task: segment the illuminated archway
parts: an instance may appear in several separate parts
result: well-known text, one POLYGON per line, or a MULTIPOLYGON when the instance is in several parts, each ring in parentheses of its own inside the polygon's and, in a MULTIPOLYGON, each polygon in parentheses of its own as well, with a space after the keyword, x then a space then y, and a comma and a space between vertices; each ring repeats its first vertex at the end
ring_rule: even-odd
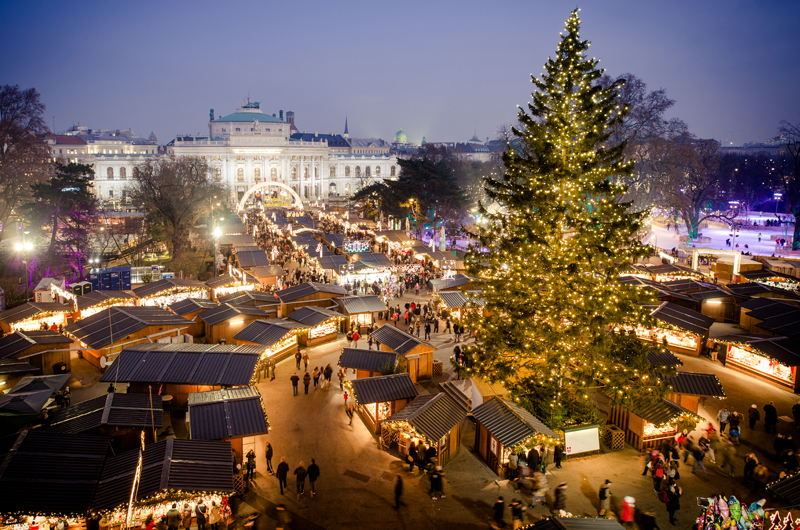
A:
POLYGON ((302 201, 300 195, 291 188, 282 183, 269 181, 261 183, 255 185, 245 192, 238 204, 238 211, 244 210, 245 206, 250 198, 257 192, 261 191, 265 191, 271 188, 277 188, 293 197, 294 200, 292 206, 300 210, 303 210, 302 201))

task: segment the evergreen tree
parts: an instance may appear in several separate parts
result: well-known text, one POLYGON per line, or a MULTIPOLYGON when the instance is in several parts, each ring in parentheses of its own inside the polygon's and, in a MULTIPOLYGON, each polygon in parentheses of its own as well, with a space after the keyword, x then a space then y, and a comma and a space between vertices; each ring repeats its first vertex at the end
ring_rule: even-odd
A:
POLYGON ((542 79, 532 76, 535 89, 527 111, 519 108, 520 129, 512 129, 520 147, 509 147, 504 155, 505 176, 485 181, 487 195, 502 206, 496 214, 481 207, 481 228, 477 234, 482 246, 468 255, 469 272, 477 276, 485 303, 482 314, 470 313, 466 325, 478 335, 475 345, 468 348, 471 371, 492 382, 502 382, 514 397, 524 403, 553 428, 595 419, 590 393, 600 388, 621 405, 632 399, 658 400, 667 391, 646 359, 647 348, 633 337, 614 335, 615 326, 643 320, 646 314, 634 300, 643 294, 616 281, 619 273, 649 251, 632 237, 644 221, 645 212, 630 212, 630 204, 620 201, 626 190, 618 177, 629 175, 633 164, 622 161, 625 144, 608 142, 610 130, 626 112, 616 104, 621 80, 604 87, 597 82, 602 74, 596 59, 585 56, 589 43, 579 38, 580 21, 577 10, 568 17, 555 58, 548 59, 542 79))
POLYGON ((71 163, 67 165, 55 163, 55 176, 44 182, 31 185, 33 202, 23 205, 22 211, 34 232, 39 231, 42 236, 47 239, 47 251, 40 261, 44 264, 40 271, 42 277, 64 275, 74 278, 82 278, 85 273, 85 268, 91 253, 91 239, 97 226, 98 218, 98 204, 91 187, 92 168, 88 165, 71 163))

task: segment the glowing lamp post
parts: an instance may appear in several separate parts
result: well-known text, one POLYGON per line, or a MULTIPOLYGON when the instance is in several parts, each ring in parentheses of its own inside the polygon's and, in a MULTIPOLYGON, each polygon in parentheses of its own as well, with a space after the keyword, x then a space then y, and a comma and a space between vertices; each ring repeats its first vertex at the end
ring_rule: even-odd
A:
POLYGON ((776 201, 775 214, 777 218, 778 204, 782 197, 782 193, 780 192, 775 192, 773 196, 774 196, 774 200, 776 201))

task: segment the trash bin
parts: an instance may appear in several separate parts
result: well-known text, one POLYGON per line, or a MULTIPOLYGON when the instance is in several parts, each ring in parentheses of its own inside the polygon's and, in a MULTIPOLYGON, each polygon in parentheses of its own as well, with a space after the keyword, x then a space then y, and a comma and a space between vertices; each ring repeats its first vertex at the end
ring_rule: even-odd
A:
POLYGON ((53 373, 55 374, 59 374, 66 373, 67 371, 67 366, 65 362, 60 362, 53 365, 53 373))

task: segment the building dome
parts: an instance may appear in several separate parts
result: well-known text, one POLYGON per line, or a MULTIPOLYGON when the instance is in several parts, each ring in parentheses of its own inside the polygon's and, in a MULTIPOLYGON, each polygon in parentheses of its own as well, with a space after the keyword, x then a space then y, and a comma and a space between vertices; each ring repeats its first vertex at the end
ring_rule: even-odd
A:
POLYGON ((395 134, 394 141, 396 143, 400 143, 404 144, 407 143, 407 137, 405 133, 401 130, 400 130, 395 134))
POLYGON ((427 143, 425 136, 422 137, 421 145, 426 145, 427 143))

